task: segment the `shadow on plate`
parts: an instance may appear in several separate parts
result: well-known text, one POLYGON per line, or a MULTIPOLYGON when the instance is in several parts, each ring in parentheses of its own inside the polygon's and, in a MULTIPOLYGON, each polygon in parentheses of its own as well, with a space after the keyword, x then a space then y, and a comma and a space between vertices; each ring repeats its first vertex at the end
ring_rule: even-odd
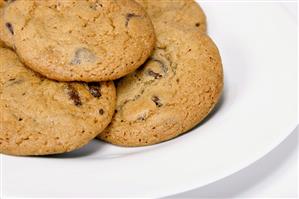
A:
POLYGON ((92 155, 92 154, 97 152, 97 151, 101 150, 101 149, 106 143, 103 142, 99 140, 95 139, 90 142, 90 143, 86 145, 81 148, 77 149, 73 151, 61 154, 57 154, 51 155, 42 156, 40 157, 49 158, 80 158, 86 156, 92 155))

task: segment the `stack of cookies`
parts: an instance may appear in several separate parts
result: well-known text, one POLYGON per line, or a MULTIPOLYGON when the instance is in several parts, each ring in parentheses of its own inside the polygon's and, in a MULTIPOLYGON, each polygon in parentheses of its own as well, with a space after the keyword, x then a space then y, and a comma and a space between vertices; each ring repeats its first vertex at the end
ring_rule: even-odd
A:
POLYGON ((156 144, 173 138, 193 128, 205 118, 219 100, 223 86, 223 75, 220 55, 213 41, 207 36, 205 14, 193 0, 45 0, 0 0, 0 47, 0 152, 4 154, 19 155, 44 155, 68 152, 83 146, 96 137, 112 144, 124 146, 142 146, 156 144))

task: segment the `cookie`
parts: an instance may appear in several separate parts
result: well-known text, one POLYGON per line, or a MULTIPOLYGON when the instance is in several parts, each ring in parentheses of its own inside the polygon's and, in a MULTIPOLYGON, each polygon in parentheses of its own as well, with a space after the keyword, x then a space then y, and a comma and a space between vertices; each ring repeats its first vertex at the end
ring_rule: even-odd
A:
POLYGON ((193 0, 182 0, 172 1, 166 0, 168 1, 154 0, 136 0, 142 7, 146 9, 147 13, 150 15, 151 19, 156 26, 159 24, 171 23, 176 24, 191 30, 194 29, 197 31, 206 32, 207 26, 206 21, 206 17, 203 11, 199 5, 193 0))
POLYGON ((0 43, 0 47, 5 47, 5 45, 1 40, 0 43))
POLYGON ((217 47, 207 35, 201 31, 192 31, 180 23, 171 20, 167 23, 156 23, 153 19, 156 32, 157 42, 154 52, 147 62, 136 71, 123 78, 117 82, 117 105, 115 114, 110 124, 98 137, 98 138, 110 143, 123 146, 144 146, 159 143, 173 138, 191 129, 201 122, 211 111, 215 106, 219 99, 223 88, 223 73, 221 59, 217 47))
POLYGON ((3 13, 3 7, 7 5, 8 4, 13 2, 12 0, 8 1, 4 0, 0 0, 0 39, 3 44, 4 42, 6 47, 7 46, 11 48, 13 48, 14 45, 13 44, 12 35, 9 30, 6 26, 4 22, 3 13))
POLYGON ((12 44, 16 49, 18 55, 26 65, 35 71, 51 79, 62 81, 84 81, 88 82, 112 80, 119 78, 133 71, 141 65, 150 56, 155 44, 155 38, 154 29, 150 19, 142 7, 133 0, 83 0, 79 1, 75 0, 46 0, 44 1, 33 0, 29 1, 15 1, 5 6, 3 10, 1 28, 5 29, 5 34, 1 32, 0 37, 3 41, 8 42, 5 35, 10 34, 12 44))
POLYGON ((0 108, 1 112, 0 123, 0 153, 16 155, 41 155, 62 153, 74 150, 86 144, 107 126, 111 119, 115 108, 116 93, 113 82, 89 83, 65 83, 49 80, 30 70, 20 63, 16 54, 8 49, 0 48, 0 108))

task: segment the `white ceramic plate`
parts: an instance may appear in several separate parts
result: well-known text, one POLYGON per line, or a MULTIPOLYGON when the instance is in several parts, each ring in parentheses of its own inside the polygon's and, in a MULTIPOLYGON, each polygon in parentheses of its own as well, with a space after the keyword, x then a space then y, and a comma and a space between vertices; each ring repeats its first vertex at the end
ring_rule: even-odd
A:
POLYGON ((188 133, 176 139, 154 146, 139 148, 122 148, 96 141, 80 150, 68 154, 50 157, 42 157, 38 158, 2 156, 2 195, 7 196, 88 197, 92 196, 103 197, 114 196, 130 197, 135 196, 160 197, 178 193, 202 186, 227 176, 247 166, 263 156, 284 140, 295 127, 297 122, 297 88, 297 65, 296 61, 297 47, 296 26, 295 22, 285 9, 278 3, 218 3, 202 3, 208 18, 209 33, 217 44, 222 55, 225 74, 225 89, 223 98, 216 112, 203 123, 188 133))

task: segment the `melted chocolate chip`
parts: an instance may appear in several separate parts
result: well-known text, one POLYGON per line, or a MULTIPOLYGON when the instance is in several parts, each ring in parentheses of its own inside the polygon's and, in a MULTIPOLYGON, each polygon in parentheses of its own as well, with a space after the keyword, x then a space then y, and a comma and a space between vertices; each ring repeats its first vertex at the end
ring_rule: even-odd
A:
POLYGON ((163 105, 160 100, 157 96, 154 96, 151 98, 153 102, 154 102, 157 107, 161 107, 163 105))
POLYGON ((74 88, 76 87, 74 87, 70 84, 68 84, 68 88, 67 86, 69 98, 73 101, 76 106, 81 106, 82 104, 81 99, 79 95, 79 92, 74 88))
POLYGON ((100 115, 103 115, 104 114, 104 110, 102 109, 100 109, 99 112, 100 115))
POLYGON ((200 25, 200 23, 199 22, 194 25, 197 27, 201 26, 200 25))
POLYGON ((158 63, 159 63, 160 66, 162 70, 165 74, 168 72, 168 69, 166 65, 163 61, 156 59, 152 59, 152 61, 154 61, 158 63))
MULTIPOLYGON (((157 62, 159 65, 163 73, 164 74, 166 75, 168 71, 168 68, 164 62, 158 59, 152 58, 150 58, 149 61, 157 62)), ((150 69, 147 72, 148 75, 152 76, 156 79, 162 78, 163 76, 162 74, 155 72, 150 69)))
POLYGON ((5 25, 11 34, 14 35, 14 32, 13 27, 11 23, 7 22, 5 25))
POLYGON ((80 48, 75 51, 75 54, 72 60, 71 59, 71 64, 74 65, 79 65, 83 63, 87 63, 94 62, 96 58, 96 57, 89 49, 85 48, 80 48))
POLYGON ((96 82, 91 82, 87 84, 88 86, 88 90, 90 93, 92 95, 97 98, 101 97, 102 96, 100 90, 100 83, 96 82))
POLYGON ((129 22, 131 19, 131 18, 135 17, 139 17, 141 16, 134 13, 129 13, 126 15, 126 19, 125 26, 127 27, 129 22))
POLYGON ((162 75, 151 70, 148 70, 148 75, 149 75, 155 78, 156 79, 158 79, 162 77, 162 75))

